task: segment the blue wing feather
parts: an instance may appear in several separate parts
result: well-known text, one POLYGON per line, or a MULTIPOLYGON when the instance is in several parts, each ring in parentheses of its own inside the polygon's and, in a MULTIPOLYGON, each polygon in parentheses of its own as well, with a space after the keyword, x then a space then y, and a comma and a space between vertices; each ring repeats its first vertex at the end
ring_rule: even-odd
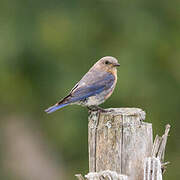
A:
POLYGON ((67 104, 63 104, 57 105, 57 104, 53 106, 52 106, 45 110, 45 112, 49 113, 48 114, 53 112, 68 105, 70 103, 65 103, 67 104))

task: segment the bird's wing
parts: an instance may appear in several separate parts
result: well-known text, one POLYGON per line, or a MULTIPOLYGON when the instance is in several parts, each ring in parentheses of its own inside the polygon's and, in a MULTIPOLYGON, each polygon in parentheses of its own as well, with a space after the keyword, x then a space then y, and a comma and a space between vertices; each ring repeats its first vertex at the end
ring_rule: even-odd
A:
POLYGON ((99 73, 99 72, 96 74, 92 73, 88 74, 82 78, 80 82, 72 89, 70 94, 67 96, 66 101, 66 102, 71 103, 78 101, 83 100, 86 98, 87 98, 96 94, 98 94, 107 89, 111 88, 112 84, 113 85, 115 78, 111 73, 99 73))
POLYGON ((71 89, 70 94, 75 90, 73 89, 76 89, 78 87, 79 83, 79 81, 76 85, 75 83, 75 86, 71 89))
POLYGON ((68 104, 83 100, 91 96, 98 94, 107 89, 111 88, 115 80, 115 78, 112 74, 108 73, 99 73, 101 72, 96 73, 92 72, 94 73, 89 72, 81 79, 79 83, 77 83, 71 91, 70 94, 60 101, 53 106, 52 106, 45 110, 47 113, 51 113, 59 109, 68 105, 68 104))

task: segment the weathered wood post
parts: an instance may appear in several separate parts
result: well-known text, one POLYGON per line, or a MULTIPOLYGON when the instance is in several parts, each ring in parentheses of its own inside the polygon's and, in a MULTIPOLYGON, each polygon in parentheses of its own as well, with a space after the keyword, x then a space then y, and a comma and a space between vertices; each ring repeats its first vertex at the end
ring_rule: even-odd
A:
MULTIPOLYGON (((152 124, 150 123, 142 122, 145 118, 145 112, 138 108, 111 108, 106 110, 105 112, 92 111, 89 116, 88 133, 89 155, 89 173, 85 177, 89 180, 99 180, 103 179, 112 180, 142 180, 146 177, 144 175, 145 163, 145 159, 152 156, 153 143, 152 124)), ((85 179, 80 175, 75 176, 80 180, 85 179)))

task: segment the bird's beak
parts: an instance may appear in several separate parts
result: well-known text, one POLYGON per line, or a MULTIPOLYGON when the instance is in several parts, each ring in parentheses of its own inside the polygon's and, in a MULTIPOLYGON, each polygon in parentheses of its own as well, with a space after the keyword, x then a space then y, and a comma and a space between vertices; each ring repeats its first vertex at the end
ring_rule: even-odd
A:
POLYGON ((117 67, 121 65, 119 63, 115 63, 114 62, 113 66, 117 67))

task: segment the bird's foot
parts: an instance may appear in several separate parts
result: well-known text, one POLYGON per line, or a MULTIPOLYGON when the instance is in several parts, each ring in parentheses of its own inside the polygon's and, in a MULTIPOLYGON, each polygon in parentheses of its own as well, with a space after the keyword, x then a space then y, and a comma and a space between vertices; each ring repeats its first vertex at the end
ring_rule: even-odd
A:
POLYGON ((108 111, 98 106, 92 106, 88 107, 89 112, 88 110, 89 114, 94 111, 102 112, 106 112, 108 111))

